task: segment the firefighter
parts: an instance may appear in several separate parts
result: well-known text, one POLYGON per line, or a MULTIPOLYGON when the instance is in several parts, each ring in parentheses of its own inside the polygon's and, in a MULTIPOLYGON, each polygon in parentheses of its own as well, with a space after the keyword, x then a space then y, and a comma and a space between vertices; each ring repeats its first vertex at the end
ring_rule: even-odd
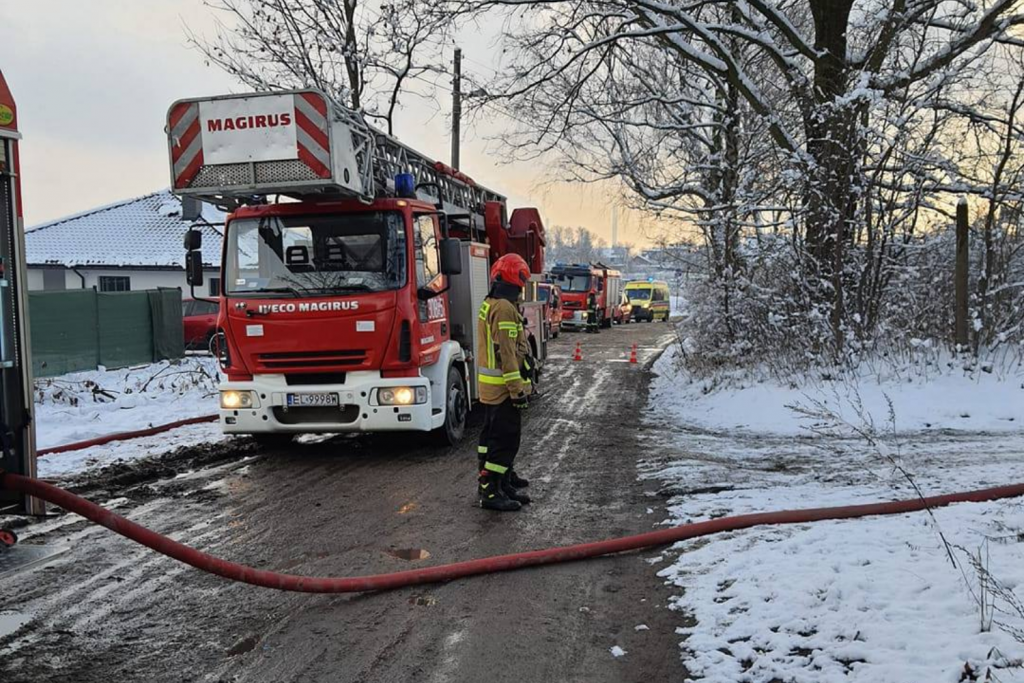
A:
POLYGON ((521 489, 529 483, 515 474, 513 465, 520 446, 522 414, 527 408, 532 384, 522 370, 532 373, 525 333, 524 320, 516 305, 531 275, 525 259, 516 254, 508 254, 496 260, 491 270, 492 287, 478 313, 478 388, 480 400, 486 410, 478 450, 479 467, 478 490, 481 507, 501 511, 516 511, 531 500, 521 489))
POLYGON ((589 292, 587 300, 587 309, 588 307, 586 330, 589 333, 594 333, 599 332, 598 319, 597 295, 593 292, 589 292))

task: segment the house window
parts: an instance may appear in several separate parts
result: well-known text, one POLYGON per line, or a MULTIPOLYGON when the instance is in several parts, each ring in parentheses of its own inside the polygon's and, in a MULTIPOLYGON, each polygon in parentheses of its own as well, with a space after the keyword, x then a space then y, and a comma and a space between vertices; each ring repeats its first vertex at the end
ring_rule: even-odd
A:
POLYGON ((131 291, 130 277, 126 276, 99 276, 99 291, 104 292, 124 292, 131 291))
POLYGON ((45 269, 43 272, 43 290, 62 290, 66 289, 65 272, 63 269, 45 269))
POLYGON ((209 296, 220 296, 221 292, 221 282, 220 278, 209 278, 209 296))

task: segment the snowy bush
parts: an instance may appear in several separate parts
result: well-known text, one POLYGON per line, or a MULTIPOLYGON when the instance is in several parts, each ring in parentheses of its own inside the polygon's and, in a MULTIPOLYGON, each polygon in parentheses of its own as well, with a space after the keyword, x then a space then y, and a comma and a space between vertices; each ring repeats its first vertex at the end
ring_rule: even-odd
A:
MULTIPOLYGON (((700 376, 735 368, 759 366, 778 378, 814 368, 854 369, 864 363, 879 364, 890 369, 956 363, 971 371, 1008 372, 1020 367, 1024 356, 1024 242, 1015 230, 1006 232, 999 283, 984 301, 976 291, 971 297, 972 353, 956 361, 947 352, 953 347, 954 255, 955 231, 939 226, 926 234, 908 237, 898 250, 892 250, 874 276, 865 248, 851 248, 848 275, 849 316, 844 322, 841 352, 834 353, 835 338, 830 306, 814 295, 815 289, 829 286, 826 282, 808 284, 800 255, 787 240, 761 239, 748 246, 743 269, 689 280, 679 337, 687 339, 695 351, 687 354, 687 368, 700 376)), ((977 283, 984 274, 984 254, 975 250, 970 263, 970 282, 977 283)))

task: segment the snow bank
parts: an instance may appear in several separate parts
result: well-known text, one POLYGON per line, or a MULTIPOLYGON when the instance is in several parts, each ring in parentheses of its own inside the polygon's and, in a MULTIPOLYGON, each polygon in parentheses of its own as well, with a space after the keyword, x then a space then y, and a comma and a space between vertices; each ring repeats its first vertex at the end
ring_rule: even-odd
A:
MULTIPOLYGON (((123 431, 130 431, 216 412, 218 371, 214 358, 193 356, 182 360, 109 371, 102 369, 37 380, 35 386, 37 447, 43 449, 123 431)), ((182 445, 209 442, 221 438, 219 424, 190 426, 152 437, 71 452, 44 456, 39 461, 40 476, 58 476, 123 459, 130 459, 172 450, 182 445)))
MULTIPOLYGON (((971 593, 978 595, 979 581, 960 550, 953 551, 961 568, 954 567, 927 516, 922 513, 788 527, 768 527, 719 537, 707 545, 693 541, 678 545, 679 560, 660 574, 686 590, 673 607, 695 616, 697 625, 679 630, 687 636, 687 670, 707 683, 742 681, 861 681, 874 683, 918 681, 957 681, 966 664, 977 670, 1024 656, 1024 646, 1002 629, 980 630, 980 610, 971 593)), ((936 511, 939 526, 947 537, 972 552, 984 544, 986 535, 1002 537, 1021 528, 1022 518, 1014 503, 963 504, 936 511)), ((741 494, 744 508, 770 509, 838 504, 853 492, 831 492, 817 485, 741 494)), ((1024 579, 1021 545, 1014 543, 985 545, 991 572, 1007 586, 1018 587, 1024 579)), ((697 500, 674 507, 673 517, 689 517, 697 500)), ((1000 619, 1018 627, 1024 626, 1023 615, 1000 615, 1000 619)), ((716 496, 716 506, 729 507, 737 494, 716 496)), ((1013 680, 1006 671, 999 671, 1000 680, 1013 680)))
POLYGON ((951 369, 925 377, 919 374, 880 377, 865 372, 838 379, 786 385, 774 381, 746 382, 739 386, 716 386, 711 382, 692 379, 676 368, 680 353, 678 346, 672 346, 658 361, 654 369, 660 376, 654 385, 652 396, 659 407, 667 410, 675 423, 713 430, 738 430, 761 434, 794 435, 804 433, 816 422, 791 409, 797 406, 811 408, 820 404, 842 416, 847 421, 858 422, 860 412, 873 416, 879 427, 887 423, 891 399, 898 431, 943 430, 1001 432, 1024 431, 1024 374, 1020 370, 1002 375, 980 372, 972 374, 951 369))
MULTIPOLYGON (((1011 500, 979 504, 961 504, 927 513, 757 528, 679 543, 663 555, 668 562, 659 575, 680 589, 671 606, 686 615, 682 659, 695 680, 717 683, 822 682, 904 683, 909 681, 1024 680, 1024 501, 1011 500), (987 575, 972 564, 971 556, 980 553, 987 575)), ((651 427, 649 459, 640 467, 644 477, 662 481, 662 494, 669 496, 667 525, 760 511, 845 505, 914 497, 914 492, 893 463, 898 462, 928 496, 1024 481, 1024 394, 1019 376, 941 372, 901 379, 861 375, 850 381, 819 382, 814 386, 784 386, 769 382, 716 390, 688 379, 674 362, 679 349, 672 349, 658 362, 647 420, 651 427), (808 422, 784 406, 820 402, 856 426, 867 415, 883 430, 889 410, 886 394, 892 399, 900 437, 873 446, 849 435, 808 434, 808 422)))

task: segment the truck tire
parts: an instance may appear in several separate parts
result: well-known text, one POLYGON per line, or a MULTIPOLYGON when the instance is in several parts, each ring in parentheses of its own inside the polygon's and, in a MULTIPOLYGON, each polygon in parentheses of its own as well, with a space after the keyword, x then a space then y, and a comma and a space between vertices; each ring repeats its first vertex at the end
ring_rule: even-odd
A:
POLYGON ((469 400, 464 379, 456 366, 449 367, 445 390, 446 409, 444 425, 434 431, 433 435, 438 444, 442 446, 456 446, 462 441, 465 431, 469 405, 469 400))
POLYGON ((613 321, 613 317, 606 318, 602 316, 599 321, 599 327, 604 328, 611 328, 613 321))

